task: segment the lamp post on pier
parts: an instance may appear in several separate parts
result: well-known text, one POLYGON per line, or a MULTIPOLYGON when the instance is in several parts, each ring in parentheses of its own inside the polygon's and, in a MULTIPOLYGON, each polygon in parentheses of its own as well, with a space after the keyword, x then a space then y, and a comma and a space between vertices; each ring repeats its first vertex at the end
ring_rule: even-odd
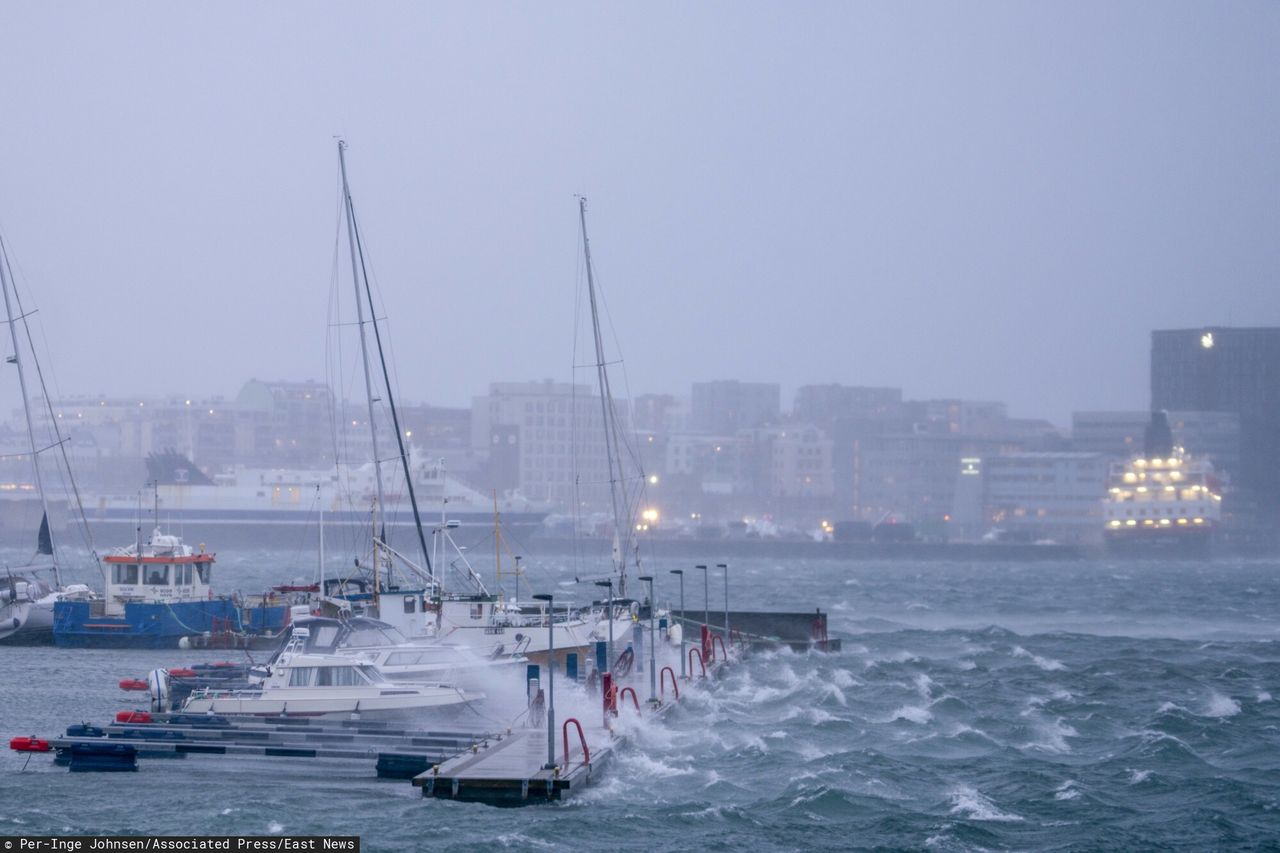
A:
POLYGON ((614 621, 613 598, 613 588, 612 579, 594 582, 596 586, 608 589, 608 603, 607 607, 608 633, 607 656, 605 672, 611 672, 613 662, 614 642, 614 636, 613 625, 614 621))
POLYGON ((695 565, 695 569, 701 570, 704 575, 704 623, 709 629, 709 605, 708 566, 701 564, 695 565))
POLYGON ((726 647, 726 657, 727 655, 727 648, 731 645, 730 634, 729 601, 729 593, 728 564, 722 563, 715 566, 722 570, 724 579, 724 594, 725 598, 724 613, 724 636, 726 647))
POLYGON ((546 714, 547 718, 548 755, 547 762, 544 768, 552 770, 556 768, 555 757, 554 669, 555 665, 554 632, 554 611, 552 594, 534 594, 533 599, 547 602, 547 615, 549 636, 548 657, 548 698, 546 714))
POLYGON ((680 634, 681 638, 680 651, 681 675, 682 679, 686 677, 686 663, 684 651, 685 651, 683 635, 683 620, 685 617, 685 610, 683 576, 684 573, 682 569, 672 569, 669 573, 679 576, 680 592, 680 608, 681 630, 680 634))
POLYGON ((650 650, 649 659, 650 691, 649 704, 658 704, 656 677, 656 643, 654 625, 654 615, 656 607, 653 591, 653 576, 639 576, 638 580, 648 583, 648 592, 650 616, 649 620, 650 650))

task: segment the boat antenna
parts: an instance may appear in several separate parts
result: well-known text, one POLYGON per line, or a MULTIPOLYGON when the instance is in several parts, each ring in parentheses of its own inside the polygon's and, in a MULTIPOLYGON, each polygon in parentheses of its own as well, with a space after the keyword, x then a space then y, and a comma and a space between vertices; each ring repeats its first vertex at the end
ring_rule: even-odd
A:
POLYGON ((618 490, 623 480, 622 462, 616 446, 616 419, 604 351, 585 216, 586 197, 579 197, 580 219, 589 299, 592 321, 598 385, 602 411, 602 425, 604 429, 606 458, 614 527, 614 539, 612 553, 615 570, 618 575, 618 591, 625 596, 626 558, 626 548, 620 540, 621 535, 630 538, 630 522, 623 520, 618 497, 618 490))
MULTIPOLYGON (((346 176, 344 152, 345 142, 339 141, 339 152, 342 165, 344 193, 348 212, 348 223, 352 240, 352 262, 354 276, 357 256, 370 312, 370 323, 373 328, 376 346, 388 403, 404 473, 418 539, 428 573, 434 574, 414 488, 410 459, 405 447, 404 438, 399 421, 370 286, 365 265, 365 261, 346 176)), ((372 411, 373 397, 370 389, 370 425, 373 429, 372 411)), ((365 365, 366 384, 369 380, 367 359, 365 365)), ((359 302, 359 279, 356 280, 357 300, 359 302)), ((361 321, 362 352, 365 339, 361 321)), ((375 440, 375 466, 376 462, 376 444, 375 440)), ((385 542, 385 530, 382 537, 385 542)))
MULTIPOLYGON (((10 295, 10 283, 7 273, 8 259, 2 243, 0 243, 0 250, 4 263, 0 264, 0 288, 3 292, 7 321, 13 346, 13 354, 8 358, 8 362, 16 365, 23 402, 23 406, 35 480, 40 499, 44 525, 48 526, 48 504, 43 486, 32 418, 16 327, 16 319, 12 311, 10 295)), ((55 583, 58 588, 62 587, 58 562, 54 552, 51 525, 46 531, 52 563, 55 583)))

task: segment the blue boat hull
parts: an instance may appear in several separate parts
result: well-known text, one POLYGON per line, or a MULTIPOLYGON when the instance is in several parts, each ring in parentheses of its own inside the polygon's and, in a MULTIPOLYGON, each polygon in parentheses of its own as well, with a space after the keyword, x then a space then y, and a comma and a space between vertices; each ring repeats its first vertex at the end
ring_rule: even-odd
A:
POLYGON ((55 644, 61 647, 120 648, 177 648, 180 637, 207 634, 275 634, 286 625, 289 617, 287 605, 277 605, 240 609, 230 599, 216 598, 204 600, 157 603, 126 603, 123 617, 96 615, 92 611, 96 602, 69 601, 55 603, 53 636, 55 644))

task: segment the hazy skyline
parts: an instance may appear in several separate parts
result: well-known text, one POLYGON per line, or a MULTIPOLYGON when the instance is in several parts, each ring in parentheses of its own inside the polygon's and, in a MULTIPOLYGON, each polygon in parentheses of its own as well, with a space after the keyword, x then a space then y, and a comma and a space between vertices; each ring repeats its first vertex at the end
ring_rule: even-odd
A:
MULTIPOLYGON (((871 4, 521 5, 4 5, 5 132, 0 138, 0 222, 61 394, 234 394, 247 378, 326 380, 325 340, 332 279, 347 298, 350 270, 334 260, 338 201, 337 134, 348 140, 351 186, 388 316, 401 394, 415 401, 464 406, 491 381, 570 380, 579 248, 575 194, 589 197, 592 248, 634 392, 688 393, 690 382, 721 378, 781 382, 785 407, 799 384, 900 385, 908 396, 1006 400, 1012 414, 1068 424, 1071 410, 1146 407, 1150 329, 1216 325, 1280 325, 1280 8, 1273 4, 871 4)), ((19 399, 12 379, 0 388, 9 407, 19 399)))

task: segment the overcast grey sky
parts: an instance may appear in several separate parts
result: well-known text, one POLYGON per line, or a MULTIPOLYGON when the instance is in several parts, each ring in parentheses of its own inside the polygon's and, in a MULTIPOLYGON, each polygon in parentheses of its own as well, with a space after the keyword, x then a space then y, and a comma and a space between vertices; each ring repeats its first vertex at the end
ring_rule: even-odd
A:
POLYGON ((389 313, 402 394, 413 400, 462 405, 492 380, 569 378, 577 259, 575 193, 589 196, 593 248, 635 391, 687 392, 689 382, 719 377, 782 382, 785 394, 808 382, 902 385, 909 395, 1006 399, 1013 413, 1067 423, 1072 409, 1145 407, 1150 328, 1280 322, 1280 3, 853 3, 201 4, 167 3, 5 3, 1 8, 0 220, 39 316, 61 393, 234 393, 245 378, 325 378, 325 328, 338 202, 335 133, 347 137, 352 188, 389 313))

